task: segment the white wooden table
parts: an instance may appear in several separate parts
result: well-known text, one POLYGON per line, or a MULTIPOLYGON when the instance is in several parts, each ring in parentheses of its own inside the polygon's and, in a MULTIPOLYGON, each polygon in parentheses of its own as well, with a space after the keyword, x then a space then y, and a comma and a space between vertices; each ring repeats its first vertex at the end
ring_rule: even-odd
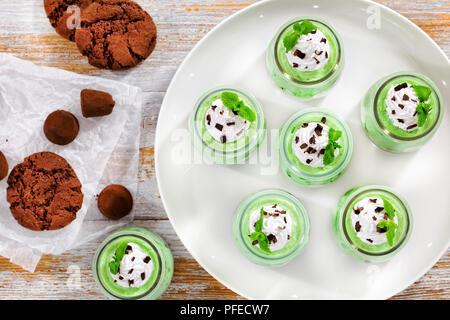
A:
MULTIPOLYGON (((31 60, 38 64, 56 67, 80 73, 99 76, 122 81, 141 87, 144 91, 144 97, 138 196, 136 200, 137 217, 133 225, 144 227, 159 233, 167 241, 175 256, 175 273, 172 283, 162 299, 240 299, 237 295, 227 289, 203 270, 186 250, 176 235, 168 220, 158 193, 154 168, 154 138, 159 109, 167 87, 177 68, 190 50, 205 34, 226 17, 258 0, 137 0, 153 17, 158 26, 158 44, 152 56, 140 66, 130 71, 118 72, 103 71, 91 67, 79 53, 74 44, 67 41, 56 34, 46 18, 42 0, 1 0, 0 5, 0 52, 9 52, 21 58, 31 60)), ((59 256, 44 256, 35 273, 28 273, 0 257, 0 299, 104 299, 96 286, 91 273, 91 260, 102 238, 59 256)), ((449 54, 450 50, 450 3, 446 0, 411 1, 395 0, 377 0, 404 15, 422 28, 449 54)), ((420 280, 393 299, 450 299, 450 250, 440 261, 420 280)))

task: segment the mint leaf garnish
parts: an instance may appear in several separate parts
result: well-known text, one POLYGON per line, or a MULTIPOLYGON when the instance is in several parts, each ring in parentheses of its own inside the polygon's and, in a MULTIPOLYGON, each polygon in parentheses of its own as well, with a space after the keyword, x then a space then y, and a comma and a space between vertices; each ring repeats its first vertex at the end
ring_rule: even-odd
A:
POLYGON ((341 131, 330 128, 328 134, 328 138, 329 140, 327 145, 325 149, 324 157, 323 161, 324 165, 328 165, 332 163, 335 159, 335 148, 342 148, 342 147, 337 141, 342 135, 341 131))
POLYGON ((298 41, 301 36, 301 35, 305 35, 310 33, 312 31, 317 29, 317 26, 316 26, 308 20, 303 20, 301 23, 297 22, 293 25, 293 30, 283 39, 283 43, 287 52, 288 52, 294 48, 298 41))
POLYGON ((384 209, 388 216, 390 220, 393 220, 395 215, 395 210, 392 204, 387 200, 383 199, 383 201, 384 209))
POLYGON ((239 97, 236 93, 230 92, 223 92, 221 95, 221 99, 223 103, 226 107, 232 111, 236 108, 239 102, 239 97))
POLYGON ((416 110, 418 118, 418 126, 421 127, 425 124, 428 114, 430 110, 431 104, 425 102, 429 99, 432 91, 428 86, 412 85, 413 88, 420 102, 416 108, 416 110))
POLYGON ((386 228, 387 230, 386 236, 387 238, 388 244, 392 247, 394 243, 395 233, 395 231, 398 227, 398 225, 394 222, 390 220, 382 220, 384 221, 380 221, 377 226, 380 228, 386 228))
POLYGON ((420 102, 416 109, 418 118, 418 126, 421 127, 425 124, 427 117, 431 107, 431 104, 428 104, 424 102, 420 102))
POLYGON ((221 99, 223 103, 230 111, 235 112, 241 117, 246 120, 250 122, 254 122, 256 119, 256 115, 254 111, 249 107, 246 105, 244 101, 239 99, 239 97, 236 93, 230 92, 223 92, 221 95, 221 99))
POLYGON ((255 232, 250 235, 250 238, 252 241, 257 240, 260 248, 264 251, 270 253, 271 253, 271 250, 270 250, 268 237, 262 232, 255 232))
POLYGON ((250 235, 250 239, 253 241, 257 241, 259 245, 259 246, 262 250, 267 252, 270 253, 271 251, 269 246, 269 242, 268 238, 262 231, 264 215, 264 208, 262 207, 260 211, 260 218, 255 224, 255 232, 254 232, 250 235))
POLYGON ((265 209, 261 208, 260 215, 260 219, 256 222, 255 227, 255 231, 257 232, 261 232, 262 230, 264 214, 264 210, 265 209))
POLYGON ((293 32, 289 34, 283 39, 283 44, 287 52, 291 51, 295 46, 297 43, 301 35, 302 34, 300 34, 296 32, 293 32))
POLYGON ((416 93, 417 96, 421 102, 424 102, 428 100, 431 93, 432 92, 430 88, 425 86, 416 85, 412 85, 413 88, 416 93))
POLYGON ((109 262, 109 267, 112 274, 117 274, 120 266, 120 264, 125 254, 126 250, 127 246, 128 248, 128 243, 122 243, 116 248, 114 256, 112 258, 113 260, 109 262))

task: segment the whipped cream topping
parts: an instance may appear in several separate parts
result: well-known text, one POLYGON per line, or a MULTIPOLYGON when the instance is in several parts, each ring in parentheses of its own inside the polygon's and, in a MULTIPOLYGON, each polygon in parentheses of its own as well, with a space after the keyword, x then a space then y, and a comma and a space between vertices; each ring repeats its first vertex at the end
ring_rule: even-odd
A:
POLYGON ((122 260, 117 274, 113 275, 112 276, 117 284, 123 287, 140 287, 146 283, 149 280, 153 270, 153 263, 150 258, 140 247, 140 246, 134 243, 128 243, 128 247, 122 260))
MULTIPOLYGON (((292 220, 290 214, 280 206, 276 204, 272 206, 264 206, 264 214, 262 230, 263 233, 266 234, 269 240, 269 247, 271 251, 279 250, 283 248, 291 237, 292 227, 292 220)), ((252 234, 255 230, 255 226, 256 222, 260 219, 260 208, 252 212, 249 221, 249 229, 252 234)), ((256 242, 254 245, 260 246, 256 242)))
POLYGON ((216 99, 211 105, 206 114, 205 123, 207 130, 214 139, 222 143, 232 142, 245 135, 245 133, 250 127, 251 123, 228 109, 223 103, 221 99, 216 99))
POLYGON ((291 66, 301 71, 314 71, 323 67, 329 60, 330 49, 328 40, 324 34, 318 29, 316 29, 305 35, 301 35, 297 43, 293 49, 286 54, 286 56, 291 66))
MULTIPOLYGON (((315 168, 320 167, 324 167, 323 158, 326 147, 329 141, 328 135, 329 127, 325 124, 326 118, 324 117, 321 123, 316 122, 304 123, 302 127, 296 131, 292 143, 292 149, 297 158, 304 164, 315 168)), ((337 157, 339 153, 339 148, 335 148, 335 156, 337 157)), ((340 143, 340 139, 336 142, 340 143)))
POLYGON ((418 118, 416 110, 419 103, 419 100, 415 91, 411 85, 407 82, 393 86, 388 91, 385 102, 388 115, 394 125, 406 131, 412 131, 418 128, 418 118))
MULTIPOLYGON (((365 243, 373 245, 378 245, 387 242, 386 231, 378 228, 377 226, 380 221, 389 220, 389 219, 384 209, 383 199, 376 197, 369 197, 363 199, 356 204, 351 214, 352 224, 356 232, 359 239, 365 243)), ((398 224, 397 214, 395 214, 393 221, 398 224)))

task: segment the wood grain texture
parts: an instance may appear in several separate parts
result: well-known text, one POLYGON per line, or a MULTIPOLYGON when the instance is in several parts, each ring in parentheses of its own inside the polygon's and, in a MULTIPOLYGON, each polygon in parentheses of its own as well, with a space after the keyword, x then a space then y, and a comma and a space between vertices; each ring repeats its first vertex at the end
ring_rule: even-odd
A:
MULTIPOLYGON (((0 1, 0 52, 8 52, 38 64, 61 68, 70 71, 118 80, 141 87, 144 91, 144 97, 138 195, 136 201, 137 218, 133 225, 148 228, 162 235, 172 249, 175 259, 175 274, 171 285, 161 299, 237 299, 241 298, 223 286, 202 269, 185 249, 168 221, 157 189, 154 165, 154 139, 158 115, 165 91, 174 73, 184 58, 197 42, 224 18, 257 1, 253 0, 137 0, 154 18, 158 26, 158 43, 153 55, 137 68, 127 71, 115 72, 99 70, 90 66, 78 52, 76 46, 56 34, 46 19, 41 0, 0 1)), ((92 258, 101 238, 62 255, 43 257, 35 273, 28 273, 0 257, 0 299, 104 299, 94 282, 90 271, 92 258)), ((393 0, 378 0, 383 4, 404 15, 428 33, 446 53, 450 55, 450 3, 445 0, 413 1, 393 0)), ((450 299, 450 249, 423 278, 392 299, 450 299)))

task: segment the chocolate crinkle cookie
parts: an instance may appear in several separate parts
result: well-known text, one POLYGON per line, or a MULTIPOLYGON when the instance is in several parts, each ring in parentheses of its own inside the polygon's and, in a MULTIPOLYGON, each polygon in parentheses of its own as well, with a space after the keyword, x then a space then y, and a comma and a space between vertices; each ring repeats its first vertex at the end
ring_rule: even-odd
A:
POLYGON ((71 223, 82 206, 83 199, 82 186, 76 174, 68 162, 63 158, 56 154, 49 152, 36 153, 26 158, 23 162, 15 166, 8 177, 7 200, 10 204, 10 211, 19 224, 26 228, 37 231, 61 229, 71 223))
POLYGON ((90 64, 99 68, 104 68, 116 70, 130 68, 135 66, 149 56, 155 48, 157 36, 157 29, 150 15, 140 7, 137 3, 128 0, 96 0, 81 12, 81 27, 76 30, 75 39, 78 48, 83 55, 87 56, 90 64))
POLYGON ((44 7, 48 18, 51 24, 60 35, 65 38, 71 41, 75 41, 75 32, 77 27, 80 22, 81 16, 81 11, 95 0, 44 0, 44 7))

